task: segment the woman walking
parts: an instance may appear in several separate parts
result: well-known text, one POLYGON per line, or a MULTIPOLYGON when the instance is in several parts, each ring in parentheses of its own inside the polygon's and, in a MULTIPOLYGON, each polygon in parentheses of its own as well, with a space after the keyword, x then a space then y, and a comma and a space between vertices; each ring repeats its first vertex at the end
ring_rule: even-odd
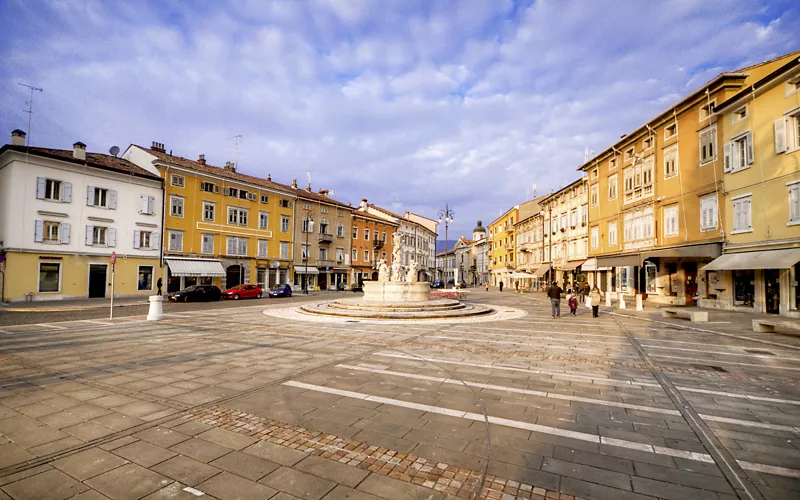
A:
POLYGON ((599 311, 600 302, 602 297, 602 293, 596 285, 591 291, 589 295, 592 311, 592 317, 598 317, 599 311))

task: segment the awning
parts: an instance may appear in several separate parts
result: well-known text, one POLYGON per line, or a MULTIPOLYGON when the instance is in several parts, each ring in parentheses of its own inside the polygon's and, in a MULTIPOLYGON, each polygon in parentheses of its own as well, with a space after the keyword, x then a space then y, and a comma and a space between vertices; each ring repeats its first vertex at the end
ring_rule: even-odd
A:
POLYGON ((597 262, 597 258, 590 258, 585 261, 581 267, 581 270, 585 272, 588 271, 605 271, 609 269, 605 267, 598 267, 597 262))
POLYGON ((800 261, 800 248, 749 252, 731 253, 722 255, 701 269, 703 271, 726 270, 782 269, 790 268, 800 261))
POLYGON ((518 279, 523 278, 530 278, 534 277, 533 275, 523 272, 516 272, 509 275, 510 278, 518 279))
POLYGON ((597 257, 597 265, 600 267, 617 267, 640 266, 639 254, 633 254, 631 255, 622 255, 603 257, 597 257))
POLYGON ((319 274, 319 269, 313 266, 295 266, 294 269, 296 274, 311 274, 315 275, 319 274))
POLYGON ((349 267, 334 267, 333 270, 336 271, 345 272, 349 272, 351 268, 349 267))
POLYGON ((223 277, 227 275, 219 260, 201 259, 181 259, 169 258, 164 260, 168 266, 172 276, 207 277, 223 277))
POLYGON ((559 269, 564 270, 572 270, 576 269, 582 265, 585 261, 583 260, 579 260, 577 261, 568 261, 565 266, 564 266, 559 269))
POLYGON ((709 243, 705 244, 686 246, 648 251, 641 254, 641 260, 643 261, 649 258, 683 258, 687 257, 706 258, 714 259, 718 257, 722 254, 721 243, 709 243))
POLYGON ((539 278, 543 276, 550 270, 550 266, 549 264, 545 264, 537 269, 533 276, 539 278))

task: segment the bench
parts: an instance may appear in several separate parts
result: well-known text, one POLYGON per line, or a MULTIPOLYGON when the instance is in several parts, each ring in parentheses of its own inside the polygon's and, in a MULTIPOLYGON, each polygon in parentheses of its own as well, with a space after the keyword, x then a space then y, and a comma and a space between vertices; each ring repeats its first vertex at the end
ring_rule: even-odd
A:
POLYGON ((762 319, 753 319, 752 322, 754 332, 767 333, 775 333, 777 328, 782 328, 800 330, 800 322, 796 321, 791 322, 787 321, 783 321, 762 319))
POLYGON ((669 318, 678 318, 687 319, 693 322, 708 322, 708 312, 682 308, 667 308, 662 310, 662 317, 669 318))

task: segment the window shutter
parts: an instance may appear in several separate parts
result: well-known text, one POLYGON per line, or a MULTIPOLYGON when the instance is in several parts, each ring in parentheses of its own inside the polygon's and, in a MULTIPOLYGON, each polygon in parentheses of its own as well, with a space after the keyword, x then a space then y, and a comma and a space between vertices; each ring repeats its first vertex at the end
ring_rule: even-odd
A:
POLYGON ((749 229, 752 227, 751 218, 751 199, 748 198, 745 202, 743 208, 743 225, 745 229, 749 229))
POLYGON ((95 188, 91 186, 87 186, 87 206, 94 206, 94 204, 95 188))
POLYGON ((133 236, 134 236, 133 247, 135 249, 139 249, 140 247, 140 239, 141 231, 137 230, 135 230, 133 236))
POLYGON ((785 152, 787 148, 787 137, 786 124, 787 120, 784 118, 780 118, 774 121, 774 127, 775 151, 776 155, 777 154, 785 152))
POLYGON ((748 132, 746 136, 746 163, 751 165, 754 161, 754 148, 752 132, 748 132))
POLYGON ((109 190, 108 193, 109 197, 108 204, 108 208, 111 209, 116 209, 117 207, 117 191, 113 190, 109 190))
POLYGON ((154 250, 160 250, 161 234, 158 232, 152 232, 151 235, 150 244, 150 248, 154 250))
POLYGON ((36 220, 35 223, 35 230, 34 241, 37 242, 42 242, 43 240, 43 230, 44 226, 43 225, 44 221, 42 220, 36 220))
POLYGON ((72 184, 69 182, 62 182, 61 189, 61 198, 62 202, 67 203, 71 203, 72 199, 71 192, 72 194, 72 184))
POLYGON ((71 225, 68 223, 60 223, 60 242, 63 244, 70 244, 70 233, 71 225))
POLYGON ((154 205, 155 199, 153 196, 149 196, 148 198, 147 196, 147 213, 152 215, 153 213, 154 215, 154 205))
POLYGON ((730 172, 732 169, 732 143, 724 143, 724 172, 730 172))
POLYGON ((37 177, 36 196, 37 199, 44 199, 45 197, 46 185, 46 179, 41 177, 37 177))
POLYGON ((91 246, 93 243, 93 225, 87 225, 86 228, 86 236, 85 240, 86 244, 87 245, 91 246))
POLYGON ((218 185, 214 185, 213 190, 214 193, 217 194, 220 192, 220 187, 218 185))
POLYGON ((111 247, 115 247, 116 245, 116 230, 113 228, 108 228, 107 231, 107 246, 111 247))
POLYGON ((139 208, 140 213, 145 214, 149 214, 148 207, 148 197, 144 195, 140 195, 140 210, 139 208))

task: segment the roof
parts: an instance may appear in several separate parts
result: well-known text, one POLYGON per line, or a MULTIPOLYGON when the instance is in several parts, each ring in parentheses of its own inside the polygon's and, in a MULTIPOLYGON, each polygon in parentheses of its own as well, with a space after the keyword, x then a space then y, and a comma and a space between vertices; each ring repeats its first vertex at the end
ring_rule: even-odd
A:
POLYGON ((454 247, 453 249, 450 249, 444 252, 437 253, 436 256, 437 257, 444 256, 452 254, 455 254, 456 251, 454 247))
POLYGON ((519 205, 515 205, 509 209, 490 223, 489 226, 490 228, 494 225, 499 221, 510 214, 513 210, 517 210, 519 209, 519 205))
POLYGON ((713 108, 715 112, 724 112, 725 109, 745 97, 753 95, 754 91, 761 89, 788 72, 800 65, 800 58, 796 58, 759 80, 733 96, 713 108))
POLYGON ((404 217, 373 204, 367 204, 367 206, 383 213, 392 217, 394 217, 398 219, 404 219, 404 217))
POLYGON ((156 180, 163 181, 161 177, 142 168, 125 159, 105 154, 95 153, 86 153, 86 161, 75 158, 73 150, 66 150, 37 147, 19 146, 7 144, 0 149, 0 154, 8 150, 64 161, 78 165, 84 165, 105 170, 156 180))
POLYGON ((535 201, 541 202, 539 203, 549 200, 558 196, 570 190, 580 183, 587 181, 587 176, 583 175, 581 177, 556 191, 553 192, 548 195, 542 196, 535 201))
POLYGON ((384 224, 395 226, 398 226, 398 223, 373 215, 361 210, 355 209, 354 208, 353 213, 353 217, 360 217, 384 224))
POLYGON ((476 240, 469 239, 465 237, 461 236, 463 237, 459 237, 458 241, 462 241, 467 244, 471 244, 475 242, 476 240))
POLYGON ((288 190, 294 194, 299 198, 312 201, 334 205, 350 210, 356 210, 353 206, 336 200, 330 197, 307 189, 295 188, 291 186, 281 185, 283 190, 288 190))

